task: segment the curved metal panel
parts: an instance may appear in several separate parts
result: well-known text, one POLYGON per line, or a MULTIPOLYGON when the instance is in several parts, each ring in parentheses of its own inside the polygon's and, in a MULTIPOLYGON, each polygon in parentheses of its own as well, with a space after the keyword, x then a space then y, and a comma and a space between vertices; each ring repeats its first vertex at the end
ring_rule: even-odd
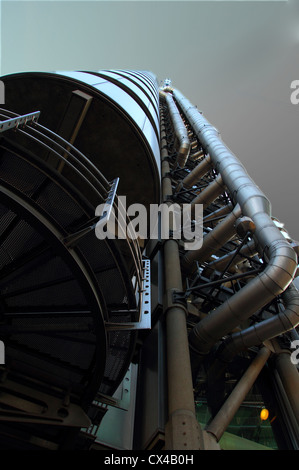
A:
POLYGON ((37 109, 41 111, 40 122, 60 135, 63 130, 65 139, 72 141, 105 175, 110 181, 117 177, 120 179, 119 194, 127 196, 128 204, 141 203, 147 207, 152 203, 159 203, 160 191, 159 134, 153 123, 157 122, 153 106, 149 100, 143 110, 137 101, 125 90, 108 80, 91 73, 62 71, 58 73, 28 73, 11 75, 2 78, 6 85, 6 108, 21 114, 25 114, 27 109, 37 109), (149 178, 152 183, 145 188, 145 182, 149 178))
MULTIPOLYGON (((104 77, 110 80, 116 82, 120 86, 124 88, 130 94, 134 97, 135 96, 140 99, 152 115, 153 119, 155 119, 155 124, 158 131, 160 127, 159 118, 159 110, 155 102, 150 94, 146 92, 146 88, 138 83, 135 82, 124 76, 122 76, 118 73, 109 71, 100 71, 96 73, 100 77, 104 77)), ((92 73, 95 74, 95 72, 92 73)))

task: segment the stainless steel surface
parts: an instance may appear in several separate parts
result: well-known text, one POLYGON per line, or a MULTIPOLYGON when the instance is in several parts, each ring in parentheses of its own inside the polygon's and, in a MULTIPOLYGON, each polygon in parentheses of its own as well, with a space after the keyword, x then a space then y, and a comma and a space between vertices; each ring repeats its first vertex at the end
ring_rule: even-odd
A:
MULTIPOLYGON (((241 163, 225 145, 219 136, 218 132, 189 101, 178 90, 174 90, 173 95, 180 108, 185 115, 201 143, 206 153, 210 155, 214 168, 221 176, 232 197, 235 204, 239 204, 242 214, 251 218, 256 228, 254 236, 259 253, 266 258, 267 264, 263 272, 253 279, 243 288, 209 315, 194 328, 190 337, 190 345, 200 353, 207 353, 214 343, 237 326, 244 320, 284 291, 292 281, 297 269, 297 255, 276 226, 271 218, 270 202, 249 176, 241 163)), ((185 262, 190 263, 190 256, 195 259, 195 253, 185 255, 185 262)))
POLYGON ((235 356, 239 352, 258 345, 289 331, 294 329, 299 323, 299 293, 293 283, 292 283, 282 295, 282 299, 284 305, 281 311, 275 315, 249 327, 239 332, 234 333, 224 342, 224 346, 221 352, 221 356, 223 360, 228 360, 235 356))
POLYGON ((241 215, 241 209, 239 205, 236 205, 232 211, 213 229, 203 238, 203 243, 200 249, 196 250, 191 250, 184 254, 182 261, 182 267, 187 271, 194 270, 195 268, 194 261, 201 262, 206 261, 220 248, 229 240, 234 236, 235 232, 235 227, 234 225, 236 221, 241 215))
POLYGON ((176 159, 177 163, 180 167, 184 167, 190 153, 190 142, 188 136, 186 127, 184 123, 173 99, 171 94, 160 92, 160 96, 166 100, 173 126, 176 135, 177 147, 177 155, 176 159))
MULTIPOLYGON (((166 80, 160 91, 154 73, 135 70, 100 70, 50 73, 24 73, 4 77, 7 109, 0 111, 1 124, 15 126, 2 133, 0 141, 0 186, 2 197, 0 207, 0 288, 2 311, 0 331, 5 357, 0 369, 0 447, 61 448, 159 450, 209 450, 222 448, 220 440, 234 417, 240 419, 248 400, 255 411, 269 399, 271 420, 278 447, 299 448, 298 367, 290 362, 292 340, 298 339, 299 299, 297 284, 299 244, 290 237, 282 223, 272 216, 270 202, 250 177, 238 159, 222 141, 218 132, 190 102, 166 80), (175 228, 165 210, 161 212, 159 238, 152 240, 140 240, 122 230, 130 221, 127 209, 131 203, 143 204, 147 210, 154 204, 176 205, 182 216, 187 207, 192 207, 192 228, 203 226, 203 244, 195 250, 175 228), (112 207, 119 225, 112 239, 97 237, 96 226, 104 232, 112 207), (39 123, 24 119, 40 109, 39 123), (203 206, 203 220, 195 220, 199 204, 203 206), (45 424, 48 418, 52 428, 35 426, 34 422, 45 424), (133 385, 134 394, 129 394, 128 381, 133 385), (49 404, 49 409, 43 417, 42 409, 49 404), (134 385, 129 374, 134 367, 134 385), (53 420, 58 409, 59 418, 56 424, 53 420)), ((256 432, 250 446, 257 445, 261 434, 256 432)))

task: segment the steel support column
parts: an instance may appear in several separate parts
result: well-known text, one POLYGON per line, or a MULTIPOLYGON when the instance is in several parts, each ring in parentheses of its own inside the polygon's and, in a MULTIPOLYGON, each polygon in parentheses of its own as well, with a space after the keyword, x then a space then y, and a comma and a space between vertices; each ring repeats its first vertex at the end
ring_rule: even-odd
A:
MULTIPOLYGON (((189 449, 196 450, 203 449, 203 440, 202 433, 196 418, 190 361, 186 321, 186 311, 184 306, 171 300, 173 291, 182 291, 182 282, 178 244, 175 240, 169 239, 164 242, 165 295, 164 313, 166 324, 168 391, 168 420, 165 430, 165 449, 170 450, 180 450, 189 449)), ((161 149, 162 171, 162 194, 163 202, 171 203, 172 187, 169 175, 170 168, 167 160, 168 154, 166 147, 166 135, 164 131, 164 125, 162 120, 161 125, 161 149)))

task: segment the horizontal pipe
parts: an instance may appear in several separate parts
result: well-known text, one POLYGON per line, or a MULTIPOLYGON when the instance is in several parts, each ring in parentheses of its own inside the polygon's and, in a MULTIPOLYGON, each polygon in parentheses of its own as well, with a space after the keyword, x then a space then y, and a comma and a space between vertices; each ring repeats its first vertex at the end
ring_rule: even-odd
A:
POLYGON ((290 285, 282 295, 282 299, 285 307, 284 311, 277 314, 272 317, 243 330, 232 334, 229 338, 225 340, 219 351, 219 356, 221 360, 228 362, 238 353, 248 348, 259 345, 267 340, 272 339, 293 329, 299 325, 299 293, 293 282, 290 285))
POLYGON ((217 224, 215 228, 208 233, 203 239, 203 242, 201 248, 197 250, 190 250, 186 253, 182 259, 182 266, 185 271, 191 271, 195 268, 194 263, 196 261, 201 262, 201 263, 209 259, 211 255, 224 246, 224 244, 232 238, 235 234, 235 230, 234 226, 236 221, 241 215, 241 210, 238 204, 222 221, 217 224))
POLYGON ((211 312, 208 316, 194 327, 189 337, 190 344, 195 351, 199 354, 206 354, 216 342, 246 320, 264 306, 285 290, 285 285, 287 285, 292 278, 296 264, 292 257, 292 252, 289 246, 289 253, 283 244, 277 244, 273 250, 275 250, 268 265, 263 272, 259 274, 241 289, 216 309, 211 312), (284 265, 285 258, 290 259, 293 263, 291 266, 290 272, 285 269, 289 267, 286 262, 284 265))
POLYGON ((182 181, 182 185, 186 188, 188 189, 190 188, 196 183, 200 180, 200 178, 206 174, 211 168, 211 160, 209 155, 207 155, 182 181))
POLYGON ((175 190, 175 192, 177 192, 183 188, 189 189, 200 180, 200 178, 206 174, 211 168, 211 160, 209 155, 207 155, 179 184, 178 184, 175 190))
POLYGON ((204 154, 204 153, 201 149, 200 151, 196 151, 195 153, 190 154, 190 160, 194 161, 193 162, 198 160, 205 155, 204 154))
POLYGON ((233 258, 235 256, 233 262, 233 266, 229 270, 230 272, 235 271, 234 267, 244 261, 244 257, 254 257, 257 253, 255 241, 252 239, 247 243, 240 249, 238 254, 236 256, 237 249, 232 251, 229 253, 221 257, 216 260, 209 263, 206 269, 209 270, 215 270, 222 271, 233 258))
POLYGON ((223 193, 225 189, 221 175, 217 175, 217 177, 204 189, 191 201, 191 209, 192 211, 196 204, 201 204, 203 205, 203 209, 205 209, 223 193))

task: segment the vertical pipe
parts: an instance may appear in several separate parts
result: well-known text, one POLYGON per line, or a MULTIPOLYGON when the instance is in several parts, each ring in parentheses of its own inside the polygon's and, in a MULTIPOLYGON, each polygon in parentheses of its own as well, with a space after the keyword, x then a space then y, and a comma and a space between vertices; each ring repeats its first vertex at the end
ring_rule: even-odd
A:
MULTIPOLYGON (((196 418, 189 350, 186 320, 186 312, 184 306, 172 301, 172 291, 182 291, 182 282, 178 244, 175 240, 169 239, 164 242, 165 300, 164 312, 166 325, 167 359, 168 387, 168 420, 165 430, 165 446, 167 450, 198 450, 203 448, 203 440, 202 433, 196 418)), ((168 152, 164 145, 166 138, 162 118, 161 123, 162 197, 164 202, 170 202, 172 195, 172 188, 169 173, 170 168, 167 160, 168 152)))
POLYGON ((219 441, 225 431, 250 390, 268 359, 270 355, 270 351, 264 346, 258 353, 248 368, 231 393, 222 407, 212 421, 206 428, 206 431, 212 434, 216 438, 217 442, 219 441))

